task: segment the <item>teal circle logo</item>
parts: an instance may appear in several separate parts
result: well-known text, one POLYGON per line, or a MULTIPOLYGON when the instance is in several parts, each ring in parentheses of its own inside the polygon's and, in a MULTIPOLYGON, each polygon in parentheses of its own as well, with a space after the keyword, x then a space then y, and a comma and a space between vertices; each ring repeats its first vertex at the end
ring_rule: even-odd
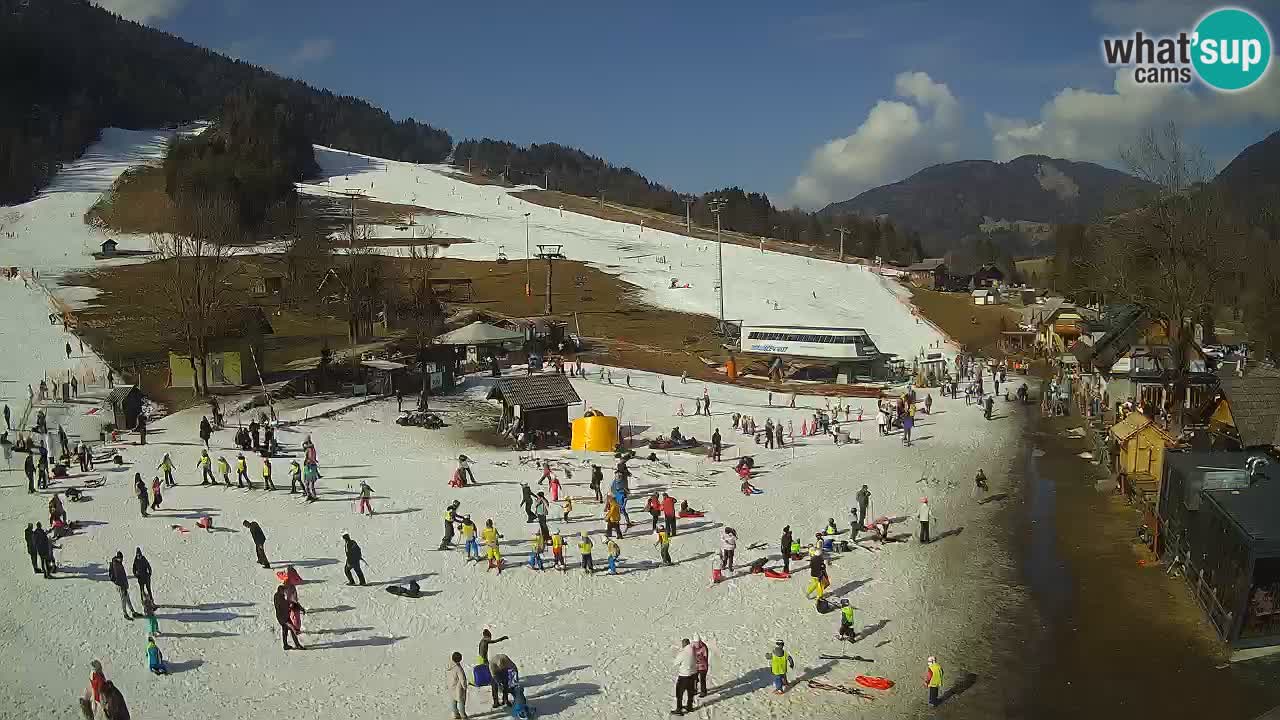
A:
POLYGON ((1237 8, 1223 8, 1207 14, 1196 26, 1193 37, 1192 62, 1200 78, 1211 87, 1226 91, 1242 90, 1256 83, 1266 73, 1272 53, 1271 38, 1265 25, 1251 13, 1237 8))

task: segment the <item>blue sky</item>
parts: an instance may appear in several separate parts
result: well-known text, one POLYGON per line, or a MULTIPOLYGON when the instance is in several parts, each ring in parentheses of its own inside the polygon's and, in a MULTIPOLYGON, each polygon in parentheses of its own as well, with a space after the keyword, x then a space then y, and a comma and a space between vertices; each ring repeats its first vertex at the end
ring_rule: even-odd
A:
MULTIPOLYGON (((390 0, 356 3, 321 0, 100 0, 101 4, 197 43, 336 91, 366 98, 398 117, 409 115, 448 130, 456 139, 486 136, 522 142, 556 141, 580 147, 684 191, 699 191, 730 184, 768 192, 777 202, 816 206, 907 175, 934 162, 973 158, 1007 159, 1027 151, 1116 164, 1116 148, 1142 127, 1173 117, 1220 163, 1280 127, 1280 71, 1272 69, 1263 84, 1233 97, 1185 87, 1147 97, 1117 83, 1117 73, 1101 62, 1100 38, 1143 28, 1155 33, 1183 29, 1215 4, 1194 0, 1081 0, 1077 2, 842 2, 454 3, 390 0)), ((1280 29, 1280 0, 1242 3, 1280 29)))

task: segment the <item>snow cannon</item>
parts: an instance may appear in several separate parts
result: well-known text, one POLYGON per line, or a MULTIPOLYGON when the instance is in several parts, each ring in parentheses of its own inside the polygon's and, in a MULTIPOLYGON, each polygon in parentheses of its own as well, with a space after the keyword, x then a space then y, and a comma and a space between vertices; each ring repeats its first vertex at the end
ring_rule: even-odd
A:
POLYGON ((619 421, 617 417, 602 415, 594 415, 577 418, 572 421, 571 450, 582 450, 594 452, 612 452, 617 447, 619 439, 619 421))

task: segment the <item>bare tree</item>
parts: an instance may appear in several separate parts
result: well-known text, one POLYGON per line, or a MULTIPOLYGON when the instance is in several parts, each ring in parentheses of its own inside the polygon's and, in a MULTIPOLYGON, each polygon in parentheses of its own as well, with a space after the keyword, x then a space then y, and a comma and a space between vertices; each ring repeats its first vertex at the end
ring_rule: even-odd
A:
POLYGON ((157 288, 164 301, 156 305, 159 319, 183 339, 195 379, 196 394, 207 394, 209 341, 216 329, 226 322, 225 315, 232 303, 228 289, 235 266, 233 259, 238 252, 241 235, 236 204, 222 195, 199 193, 179 208, 179 232, 152 234, 151 244, 165 271, 157 288))
POLYGON ((1257 346, 1261 356, 1276 357, 1280 352, 1280 324, 1274 320, 1280 315, 1280 212, 1273 206, 1262 209, 1254 222, 1249 244, 1249 261, 1247 270, 1242 271, 1245 281, 1246 324, 1249 330, 1249 337, 1257 346))
POLYGON ((1210 323, 1241 263, 1244 231, 1212 179, 1212 169, 1202 150, 1186 143, 1177 127, 1171 123, 1158 132, 1148 128, 1133 145, 1121 151, 1121 157, 1133 174, 1154 184, 1154 194, 1144 206, 1090 228, 1080 266, 1086 288, 1105 299, 1135 304, 1167 323, 1174 364, 1171 383, 1176 398, 1186 385, 1195 322, 1210 323))
POLYGON ((338 243, 346 258, 346 272, 343 281, 347 303, 349 340, 353 345, 373 334, 374 317, 383 300, 383 258, 370 247, 371 231, 368 225, 355 225, 348 229, 344 229, 338 243))
POLYGON ((422 381, 422 386, 419 398, 419 410, 427 410, 430 390, 430 375, 427 371, 424 352, 438 334, 444 324, 444 309, 436 295, 432 282, 439 254, 439 247, 429 242, 436 234, 436 227, 430 225, 424 237, 417 238, 425 242, 411 244, 408 249, 409 263, 409 289, 406 309, 409 316, 409 328, 420 356, 422 381))

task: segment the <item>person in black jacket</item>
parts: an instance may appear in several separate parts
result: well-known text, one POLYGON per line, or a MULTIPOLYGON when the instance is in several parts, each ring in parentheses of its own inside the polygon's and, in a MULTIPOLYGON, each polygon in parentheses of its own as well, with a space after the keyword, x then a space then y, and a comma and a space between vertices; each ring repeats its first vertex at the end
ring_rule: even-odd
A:
POLYGON ((783 571, 789 573, 789 566, 791 559, 791 550, 793 543, 793 536, 789 525, 783 528, 780 545, 783 563, 783 571))
POLYGON ((140 548, 136 548, 135 557, 132 564, 132 570, 139 587, 140 597, 140 603, 144 608, 149 604, 154 603, 151 587, 152 567, 140 548))
POLYGON ((265 568, 270 568, 270 564, 265 553, 265 548, 266 536, 257 522, 246 520, 241 524, 249 531, 255 546, 255 551, 258 564, 265 568))
POLYGON ((286 593, 288 588, 284 583, 277 587, 273 600, 276 619, 281 628, 283 650, 294 649, 289 646, 288 641, 291 636, 297 649, 304 649, 299 640, 297 634, 290 621, 290 612, 295 608, 300 612, 306 612, 304 608, 298 603, 289 599, 286 593))
POLYGON ((108 720, 130 720, 130 714, 122 694, 112 681, 108 680, 103 683, 101 691, 104 717, 108 720))
POLYGON ((362 551, 359 545, 351 538, 349 534, 343 534, 342 537, 344 542, 346 562, 344 566, 344 573, 347 579, 347 585, 354 585, 353 573, 358 579, 361 586, 367 585, 361 568, 362 556, 362 551))
POLYGON ((45 531, 42 527, 41 523, 36 523, 33 533, 33 541, 41 566, 41 572, 45 578, 50 578, 52 574, 56 569, 56 565, 54 560, 52 543, 45 531))
POLYGON ((132 605, 128 592, 128 576, 123 564, 123 553, 118 551, 109 563, 109 578, 116 587, 120 597, 122 611, 126 620, 133 620, 138 614, 132 605))
POLYGON ((35 542, 35 538, 34 527, 32 523, 28 523, 24 532, 24 536, 27 552, 30 558, 34 574, 42 574, 42 571, 36 562, 39 555, 35 542))
POLYGON ((212 428, 207 417, 203 415, 199 425, 199 436, 207 451, 209 448, 209 441, 212 434, 212 428))
POLYGON ((526 522, 529 523, 536 522, 537 519, 532 510, 533 498, 533 493, 527 483, 522 483, 521 488, 522 496, 521 505, 525 512, 527 517, 526 522))
POLYGON ((35 478, 36 466, 34 457, 34 453, 28 452, 24 465, 24 471, 28 479, 28 493, 31 494, 35 493, 35 478))
POLYGON ((601 468, 593 463, 590 481, 590 487, 594 493, 597 502, 605 502, 601 491, 601 487, 603 480, 603 473, 601 468))
POLYGON ((134 486, 135 484, 135 494, 140 504, 140 509, 142 517, 148 517, 147 511, 150 501, 148 490, 146 485, 139 473, 135 473, 134 486))
POLYGON ((145 414, 139 414, 136 423, 136 430, 140 437, 139 444, 145 446, 146 444, 147 423, 145 414))

